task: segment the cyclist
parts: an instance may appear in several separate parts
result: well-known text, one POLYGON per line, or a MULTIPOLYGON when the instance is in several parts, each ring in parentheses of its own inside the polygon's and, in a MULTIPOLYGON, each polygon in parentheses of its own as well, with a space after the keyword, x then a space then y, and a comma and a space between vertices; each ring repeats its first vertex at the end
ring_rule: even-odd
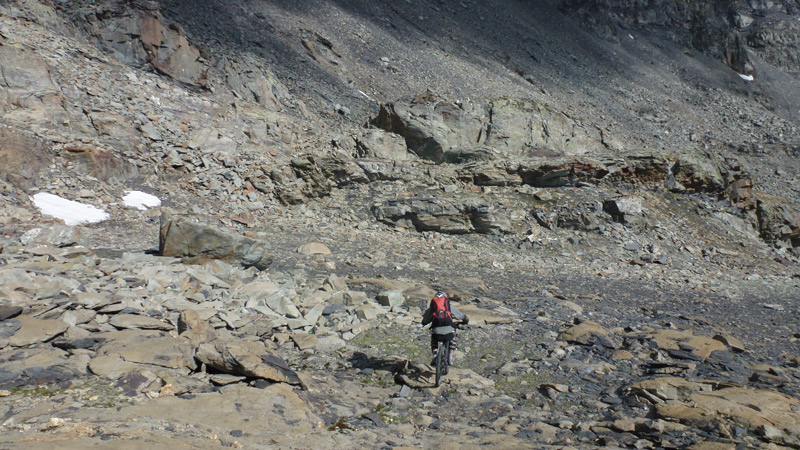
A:
POLYGON ((422 321, 423 326, 431 323, 431 346, 434 364, 436 359, 437 353, 438 342, 452 341, 450 347, 450 352, 448 360, 449 364, 453 363, 454 351, 456 348, 456 330, 454 326, 454 320, 460 321, 466 325, 469 321, 467 315, 458 310, 458 308, 450 303, 450 299, 446 293, 440 291, 432 299, 428 307, 423 314, 422 321))

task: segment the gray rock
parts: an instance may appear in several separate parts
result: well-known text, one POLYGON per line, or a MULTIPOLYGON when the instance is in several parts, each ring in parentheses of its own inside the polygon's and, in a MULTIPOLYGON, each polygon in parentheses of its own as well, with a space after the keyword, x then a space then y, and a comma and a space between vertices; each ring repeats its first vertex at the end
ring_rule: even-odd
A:
POLYGON ((271 264, 272 260, 267 243, 203 225, 190 222, 182 218, 173 218, 167 214, 163 214, 161 218, 159 249, 161 255, 166 256, 178 257, 190 262, 206 259, 219 259, 247 267, 255 267, 262 271, 271 264))
POLYGON ((0 322, 4 321, 10 318, 12 318, 21 314, 23 310, 23 308, 19 306, 10 306, 8 307, 4 306, 0 308, 0 322))
POLYGON ((0 353, 0 389, 7 389, 15 387, 31 385, 35 386, 42 385, 51 385, 66 381, 69 382, 85 375, 88 360, 88 356, 82 355, 72 355, 62 350, 48 346, 27 348, 7 349, 0 353))
POLYGON ((16 318, 22 326, 14 335, 9 337, 10 346, 19 347, 45 342, 65 332, 69 327, 68 323, 58 320, 42 320, 23 315, 16 318))
POLYGON ((632 221, 632 218, 642 215, 643 209, 642 198, 634 196, 625 196, 612 199, 608 199, 603 202, 603 210, 612 216, 613 220, 620 223, 627 223, 632 221))
POLYGON ((22 327, 22 323, 18 320, 5 320, 0 323, 0 338, 8 338, 12 336, 22 327))
POLYGON ((410 396, 411 392, 411 388, 407 385, 403 385, 400 389, 396 395, 397 397, 402 398, 407 398, 410 396))
POLYGON ((133 314, 119 314, 112 317, 109 321, 110 324, 119 329, 132 329, 155 330, 161 330, 170 331, 176 329, 173 325, 152 317, 133 314))
POLYGON ((377 296, 378 303, 383 306, 388 307, 402 306, 405 301, 405 298, 402 291, 396 290, 390 290, 379 293, 377 296))
POLYGON ((292 384, 300 384, 300 380, 296 373, 290 369, 286 362, 269 352, 261 343, 236 340, 218 341, 212 343, 205 343, 200 345, 197 350, 195 356, 197 360, 215 369, 229 374, 266 379, 271 381, 292 384))
POLYGON ((405 161, 413 159, 413 154, 409 153, 405 139, 400 135, 380 129, 368 129, 355 136, 355 156, 361 158, 377 158, 398 161, 405 161))

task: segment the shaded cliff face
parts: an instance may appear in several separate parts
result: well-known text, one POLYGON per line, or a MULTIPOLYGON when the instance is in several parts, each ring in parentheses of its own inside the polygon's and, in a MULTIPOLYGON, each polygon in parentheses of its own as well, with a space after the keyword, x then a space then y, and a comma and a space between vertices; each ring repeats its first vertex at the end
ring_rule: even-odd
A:
POLYGON ((743 74, 752 73, 754 68, 747 50, 754 52, 767 61, 792 73, 796 77, 798 73, 798 24, 796 18, 800 4, 796 0, 772 1, 749 1, 727 0, 689 2, 674 0, 648 0, 632 2, 620 2, 605 0, 564 0, 561 11, 576 13, 586 25, 607 37, 620 38, 625 36, 625 28, 632 27, 664 32, 677 42, 708 53, 724 61, 732 68, 743 74))

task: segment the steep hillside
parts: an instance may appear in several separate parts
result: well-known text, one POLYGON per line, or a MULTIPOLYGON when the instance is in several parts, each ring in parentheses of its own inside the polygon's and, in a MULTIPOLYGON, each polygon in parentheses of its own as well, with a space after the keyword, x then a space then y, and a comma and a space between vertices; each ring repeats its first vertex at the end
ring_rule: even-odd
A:
POLYGON ((0 408, 3 446, 78 448, 107 444, 306 448, 484 446, 503 448, 629 447, 642 448, 800 447, 800 349, 797 332, 800 292, 800 91, 797 1, 585 1, 158 0, 0 1, 0 408), (457 364, 441 388, 431 388, 427 330, 418 325, 422 311, 436 290, 447 290, 473 321, 461 334, 457 364))

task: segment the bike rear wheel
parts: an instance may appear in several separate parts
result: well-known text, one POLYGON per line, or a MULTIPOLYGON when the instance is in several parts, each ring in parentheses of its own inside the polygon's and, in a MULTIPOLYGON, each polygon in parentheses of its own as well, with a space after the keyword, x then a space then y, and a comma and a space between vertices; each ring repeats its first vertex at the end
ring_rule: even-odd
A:
POLYGON ((444 342, 439 344, 439 348, 437 352, 436 361, 435 388, 440 386, 442 376, 447 373, 447 367, 449 360, 449 342, 444 342))

